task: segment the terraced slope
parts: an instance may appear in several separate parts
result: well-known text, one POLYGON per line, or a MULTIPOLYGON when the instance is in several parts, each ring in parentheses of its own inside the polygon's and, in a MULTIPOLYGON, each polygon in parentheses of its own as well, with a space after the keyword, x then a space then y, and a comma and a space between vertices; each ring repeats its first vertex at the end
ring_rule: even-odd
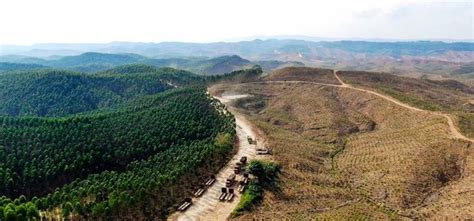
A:
POLYGON ((455 139, 444 116, 405 107, 375 94, 342 85, 319 84, 318 79, 311 79, 309 83, 293 77, 285 83, 284 80, 249 83, 222 87, 222 92, 254 94, 252 98, 244 98, 234 104, 254 122, 266 135, 269 147, 273 149, 275 159, 283 166, 279 189, 266 193, 263 202, 250 213, 240 217, 242 219, 259 218, 314 219, 319 218, 342 219, 369 219, 447 217, 467 218, 473 215, 469 200, 472 196, 469 191, 468 181, 472 179, 471 142, 455 139), (434 209, 438 206, 449 206, 450 209, 434 209), (459 193, 455 202, 454 196, 459 193))
POLYGON ((463 135, 470 138, 474 138, 474 88, 456 81, 451 80, 437 81, 422 79, 416 79, 396 76, 384 73, 344 71, 338 71, 338 76, 347 83, 359 88, 363 88, 378 92, 392 97, 402 102, 421 109, 435 111, 442 111, 449 114, 455 124, 459 129, 463 135))
POLYGON ((344 151, 336 157, 338 168, 344 176, 348 178, 352 186, 358 190, 364 195, 375 201, 398 211, 403 215, 410 216, 409 210, 422 204, 425 198, 434 191, 452 181, 460 178, 464 161, 470 144, 466 142, 451 139, 449 128, 444 118, 424 112, 412 111, 381 99, 370 97, 364 98, 357 92, 346 92, 341 93, 340 100, 349 107, 357 107, 359 112, 371 118, 377 125, 375 130, 369 133, 355 135, 348 137, 344 151))

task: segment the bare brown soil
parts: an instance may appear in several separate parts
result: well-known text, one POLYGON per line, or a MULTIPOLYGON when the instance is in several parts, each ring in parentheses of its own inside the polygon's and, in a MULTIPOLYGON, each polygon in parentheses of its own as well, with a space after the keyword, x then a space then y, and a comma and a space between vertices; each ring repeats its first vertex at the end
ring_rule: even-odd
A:
POLYGON ((273 149, 275 160, 279 161, 283 167, 279 188, 265 193, 264 201, 250 213, 239 219, 299 219, 303 220, 320 218, 339 219, 468 218, 473 218, 472 194, 473 162, 472 143, 454 138, 463 134, 457 134, 450 117, 412 107, 385 95, 365 89, 355 88, 342 82, 331 85, 326 82, 309 84, 296 77, 286 82, 266 82, 226 85, 216 89, 222 92, 249 94, 254 96, 241 99, 234 103, 240 112, 246 114, 248 119, 260 129, 267 138, 268 146, 273 149))
MULTIPOLYGON (((355 71, 338 71, 337 75, 344 81, 349 84, 384 92, 390 90, 403 95, 416 98, 422 102, 428 102, 438 106, 441 110, 474 111, 474 106, 469 103, 470 100, 474 99, 474 88, 453 80, 436 81, 423 79, 417 79, 397 76, 389 74, 383 73, 355 71)), ((415 101, 411 105, 419 106, 415 101)))
POLYGON ((339 71, 338 74, 343 80, 350 84, 360 88, 364 88, 382 93, 387 94, 412 106, 427 110, 442 111, 449 114, 451 124, 456 127, 464 136, 474 139, 474 102, 474 87, 452 80, 437 81, 422 79, 416 79, 396 76, 388 74, 368 72, 339 71))

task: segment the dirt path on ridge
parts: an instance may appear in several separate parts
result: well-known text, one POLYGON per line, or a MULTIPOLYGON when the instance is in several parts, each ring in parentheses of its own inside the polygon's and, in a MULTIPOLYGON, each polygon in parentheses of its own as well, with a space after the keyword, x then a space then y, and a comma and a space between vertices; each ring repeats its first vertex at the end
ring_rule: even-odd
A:
POLYGON ((467 137, 460 133, 454 124, 452 119, 448 114, 432 111, 425 110, 417 108, 401 102, 391 97, 381 94, 377 92, 361 88, 358 88, 347 84, 342 81, 337 74, 337 70, 333 71, 334 75, 339 82, 341 83, 340 87, 344 87, 369 93, 390 101, 400 106, 402 106, 411 110, 425 112, 437 115, 446 118, 450 129, 451 133, 455 138, 465 140, 470 142, 474 142, 474 140, 467 137))
POLYGON ((446 119, 452 136, 455 138, 467 141, 474 143, 474 140, 469 138, 465 136, 461 133, 459 131, 454 124, 454 122, 448 114, 434 111, 425 110, 415 107, 411 106, 396 99, 392 97, 367 89, 356 87, 349 84, 344 83, 339 77, 336 70, 332 72, 337 80, 338 80, 340 84, 334 84, 320 83, 316 82, 291 80, 287 81, 261 81, 241 83, 242 84, 263 84, 274 83, 278 84, 279 83, 283 84, 288 83, 298 83, 313 84, 317 85, 333 87, 346 88, 363 92, 371 94, 379 97, 389 101, 405 108, 415 111, 423 112, 432 114, 444 117, 446 119))
MULTIPOLYGON (((247 156, 249 160, 262 157, 256 155, 256 149, 255 145, 250 145, 247 141, 247 135, 257 140, 261 144, 261 140, 256 136, 249 123, 243 116, 233 112, 236 119, 236 127, 239 145, 239 149, 230 162, 229 162, 218 172, 216 182, 199 198, 193 198, 193 204, 189 209, 184 212, 177 212, 171 215, 167 220, 194 220, 198 221, 217 220, 225 220, 237 205, 240 199, 240 194, 237 193, 232 202, 222 202, 217 199, 220 192, 220 188, 225 186, 225 180, 227 176, 233 172, 233 165, 239 160, 241 156, 247 156)), ((425 110, 411 106, 391 97, 371 90, 355 87, 345 83, 340 79, 336 70, 333 73, 336 79, 339 81, 340 85, 303 81, 276 81, 254 82, 241 83, 245 84, 286 83, 306 83, 334 87, 347 88, 364 92, 369 93, 411 110, 429 113, 444 117, 447 121, 451 134, 454 138, 465 140, 474 143, 474 140, 467 137, 458 131, 452 119, 448 114, 432 111, 425 110)), ((227 104, 234 99, 242 98, 247 95, 228 95, 230 96, 215 97, 223 103, 227 104)))

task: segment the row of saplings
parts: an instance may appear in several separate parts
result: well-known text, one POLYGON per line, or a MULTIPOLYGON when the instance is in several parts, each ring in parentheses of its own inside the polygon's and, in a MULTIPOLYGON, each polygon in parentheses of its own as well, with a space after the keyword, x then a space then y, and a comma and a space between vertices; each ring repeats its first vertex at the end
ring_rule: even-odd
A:
MULTIPOLYGON (((231 201, 234 196, 234 191, 233 187, 236 180, 236 176, 242 173, 243 171, 242 178, 238 183, 238 190, 242 195, 240 202, 234 210, 231 216, 235 217, 240 215, 245 211, 249 211, 252 207, 254 205, 261 201, 264 187, 272 187, 276 185, 277 176, 280 170, 279 164, 275 162, 269 162, 258 160, 252 160, 248 166, 247 170, 245 169, 247 162, 247 157, 243 156, 236 164, 234 168, 234 173, 229 175, 226 181, 226 187, 222 187, 220 195, 218 197, 220 201, 231 201), (249 173, 253 175, 257 179, 252 179, 249 177, 249 173)), ((194 197, 200 197, 216 180, 216 176, 212 175, 203 184, 203 185, 194 192, 194 197)), ((178 205, 178 211, 184 211, 192 205, 192 198, 187 198, 178 205)))

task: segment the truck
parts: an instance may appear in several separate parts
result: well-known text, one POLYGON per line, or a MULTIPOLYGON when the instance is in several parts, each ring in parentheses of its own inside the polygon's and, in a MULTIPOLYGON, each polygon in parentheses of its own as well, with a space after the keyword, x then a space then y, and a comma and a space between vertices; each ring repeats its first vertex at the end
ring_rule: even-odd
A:
POLYGON ((235 174, 230 174, 226 180, 226 187, 230 187, 234 184, 236 176, 235 174))

